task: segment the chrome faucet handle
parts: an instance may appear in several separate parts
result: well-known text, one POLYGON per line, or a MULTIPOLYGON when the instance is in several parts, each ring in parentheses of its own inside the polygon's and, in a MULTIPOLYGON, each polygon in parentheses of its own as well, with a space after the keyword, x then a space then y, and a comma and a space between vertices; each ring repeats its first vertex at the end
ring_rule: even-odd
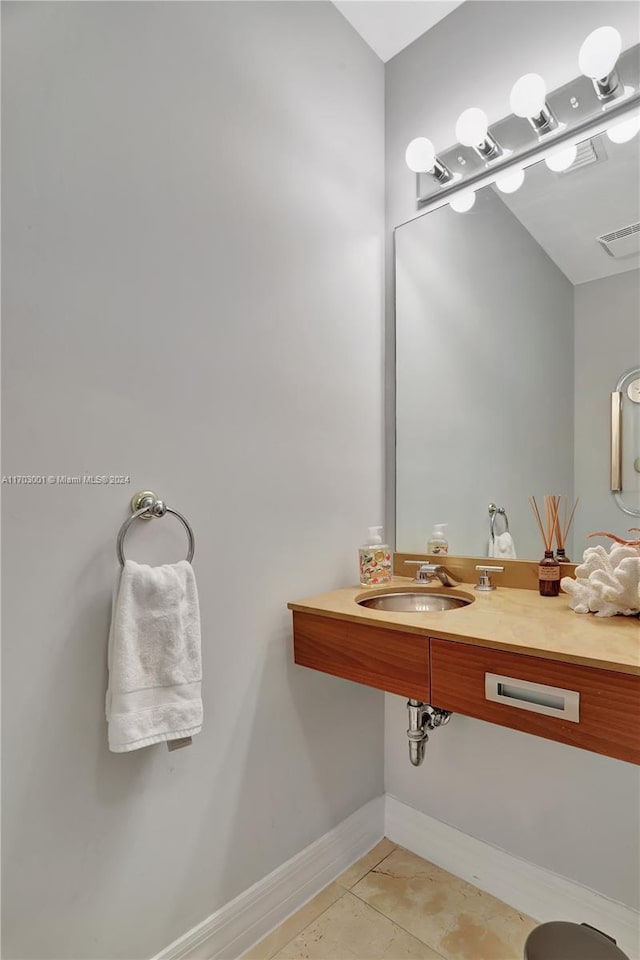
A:
POLYGON ((475 569, 480 573, 479 581, 474 589, 478 591, 488 592, 494 590, 495 586, 492 585, 490 577, 492 573, 500 573, 504 572, 504 566, 498 566, 476 565, 475 569))
POLYGON ((438 564, 412 560, 405 560, 404 564, 415 565, 419 566, 414 582, 430 582, 435 579, 439 579, 442 585, 446 587, 454 587, 459 585, 459 583, 442 564, 438 564))

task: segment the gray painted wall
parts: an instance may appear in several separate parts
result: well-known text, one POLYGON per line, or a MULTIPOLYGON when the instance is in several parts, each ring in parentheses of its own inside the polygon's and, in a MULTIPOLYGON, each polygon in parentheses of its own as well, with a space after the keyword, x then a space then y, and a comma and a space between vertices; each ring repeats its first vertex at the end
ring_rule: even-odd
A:
MULTIPOLYGON (((462 830, 628 904, 637 904, 639 883, 637 810, 640 802, 640 779, 637 767, 460 717, 431 738, 424 766, 414 769, 407 763, 405 739, 406 711, 401 698, 386 696, 385 788, 396 797, 462 830)), ((406 144, 417 135, 430 136, 439 150, 455 142, 455 120, 464 107, 478 105, 487 111, 490 122, 509 112, 508 95, 514 80, 529 70, 542 73, 551 89, 577 75, 577 51, 587 32, 606 22, 621 29, 625 47, 638 42, 637 4, 621 2, 511 2, 475 0, 460 7, 386 65, 387 231, 415 213, 414 180, 403 161, 406 144)), ((390 439, 393 422, 393 300, 389 287, 386 376, 388 387, 387 425, 390 439)), ((387 457, 387 516, 393 517, 393 456, 387 457)), ((387 276, 391 276, 392 254, 390 238, 387 247, 387 276)))
MULTIPOLYGON (((587 534, 600 530, 610 531, 624 538, 632 538, 634 534, 626 533, 631 526, 640 527, 640 520, 627 515, 620 510, 609 490, 609 452, 610 432, 609 395, 624 372, 640 365, 640 271, 635 270, 575 286, 575 494, 580 497, 574 541, 576 545, 575 559, 580 559, 584 548, 598 543, 607 544, 606 540, 586 541, 587 534)), ((623 396, 623 473, 624 503, 640 509, 640 475, 632 469, 633 460, 640 456, 640 408, 623 396)))
MULTIPOLYGON (((358 544, 382 511, 382 393, 383 66, 330 3, 3 3, 4 473, 129 473, 130 486, 4 486, 3 956, 15 958, 136 958, 149 957, 383 790, 383 695, 293 665, 287 600, 356 581, 358 544), (134 490, 152 487, 193 521, 203 626, 205 726, 190 748, 169 754, 163 745, 122 756, 107 753, 104 713, 106 643, 117 533, 134 490)), ((183 555, 183 534, 167 520, 132 534, 127 550, 138 559, 163 561, 183 555)))
POLYGON ((462 716, 453 716, 448 726, 431 734, 422 767, 411 768, 406 749, 406 707, 401 698, 388 695, 386 701, 385 773, 387 792, 416 809, 514 855, 638 909, 640 898, 638 852, 640 840, 638 817, 640 790, 637 766, 462 716))
POLYGON ((471 211, 461 215, 444 206, 396 231, 397 468, 396 543, 401 551, 424 552, 434 522, 447 521, 450 552, 486 558, 490 530, 487 506, 492 501, 505 507, 519 557, 539 560, 542 553, 541 538, 528 501, 528 494, 573 490, 573 286, 493 190, 481 190, 471 211))

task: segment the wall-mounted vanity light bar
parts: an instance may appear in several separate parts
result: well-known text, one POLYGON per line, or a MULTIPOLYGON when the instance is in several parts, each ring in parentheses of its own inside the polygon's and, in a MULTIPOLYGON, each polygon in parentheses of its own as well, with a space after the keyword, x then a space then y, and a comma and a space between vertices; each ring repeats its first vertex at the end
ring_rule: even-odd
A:
POLYGON ((504 193, 514 192, 524 183, 526 167, 543 159, 550 170, 559 173, 569 169, 577 157, 577 145, 589 135, 605 131, 613 143, 624 143, 640 131, 640 47, 635 47, 621 55, 621 37, 615 28, 606 26, 593 31, 582 44, 578 60, 582 76, 548 95, 543 77, 532 73, 522 76, 515 82, 510 95, 512 114, 489 127, 487 115, 477 107, 466 109, 456 123, 457 144, 438 155, 432 142, 424 137, 415 138, 406 149, 406 162, 416 174, 418 207, 439 206, 446 200, 458 212, 469 211, 475 202, 475 189, 492 182, 504 193), (624 85, 621 74, 631 82, 624 85))

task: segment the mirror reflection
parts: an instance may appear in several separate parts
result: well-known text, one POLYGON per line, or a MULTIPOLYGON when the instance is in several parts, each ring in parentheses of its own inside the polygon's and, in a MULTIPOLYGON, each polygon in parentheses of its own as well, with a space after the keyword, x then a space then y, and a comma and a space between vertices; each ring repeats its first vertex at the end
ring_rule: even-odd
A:
POLYGON ((624 537, 629 527, 640 527, 640 390, 633 391, 640 364, 640 166, 638 138, 619 145, 601 134, 581 144, 569 169, 556 173, 542 161, 527 169, 524 183, 508 194, 492 186, 478 192, 472 209, 458 214, 448 204, 396 229, 396 544, 399 551, 425 553, 436 524, 445 523, 449 553, 485 557, 495 552, 490 529, 499 537, 508 523, 517 558, 539 560, 543 546, 528 495, 560 494, 579 502, 566 547, 568 558, 580 561, 588 533, 604 529, 624 537), (621 388, 622 492, 615 497, 611 490, 611 392, 621 388), (490 503, 504 511, 490 516, 490 503))

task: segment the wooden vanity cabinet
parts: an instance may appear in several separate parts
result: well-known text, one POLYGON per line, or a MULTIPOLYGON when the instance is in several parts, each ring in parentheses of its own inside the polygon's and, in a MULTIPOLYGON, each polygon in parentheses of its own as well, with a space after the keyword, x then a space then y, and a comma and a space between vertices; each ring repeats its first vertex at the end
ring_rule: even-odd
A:
POLYGON ((431 704, 456 713, 484 720, 640 765, 640 677, 632 675, 448 640, 432 639, 430 643, 431 677, 431 704))
POLYGON ((297 664, 413 699, 429 702, 429 638, 421 635, 293 611, 294 660, 297 664))
POLYGON ((294 657, 297 664, 444 709, 640 765, 640 676, 459 641, 431 638, 425 635, 293 610, 294 657))

